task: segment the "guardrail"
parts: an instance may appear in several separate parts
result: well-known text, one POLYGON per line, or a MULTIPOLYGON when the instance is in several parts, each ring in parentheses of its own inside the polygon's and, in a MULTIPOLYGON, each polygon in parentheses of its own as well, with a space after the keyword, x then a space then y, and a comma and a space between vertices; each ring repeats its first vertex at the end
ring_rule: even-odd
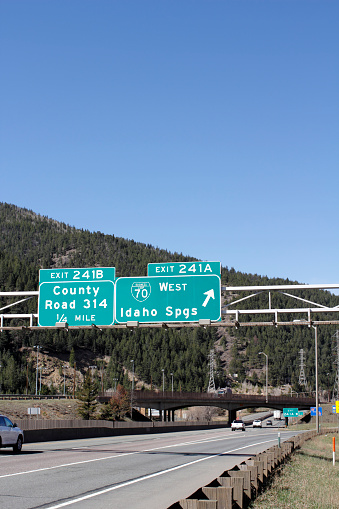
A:
MULTIPOLYGON (((238 465, 229 470, 225 471, 218 477, 206 486, 200 488, 194 493, 185 499, 180 500, 166 509, 232 509, 235 507, 242 509, 248 506, 251 502, 263 488, 268 481, 275 473, 280 465, 284 463, 294 450, 300 447, 305 441, 314 437, 318 434, 313 430, 293 437, 286 441, 281 443, 281 446, 276 445, 255 456, 252 456, 238 465)), ((324 430, 323 433, 338 433, 338 428, 324 430)))

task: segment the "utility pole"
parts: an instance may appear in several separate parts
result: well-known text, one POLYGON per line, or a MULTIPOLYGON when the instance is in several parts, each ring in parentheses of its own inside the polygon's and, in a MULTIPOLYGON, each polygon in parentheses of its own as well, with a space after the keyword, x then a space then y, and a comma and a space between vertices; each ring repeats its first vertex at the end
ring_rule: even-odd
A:
POLYGON ((162 392, 164 393, 165 382, 164 375, 164 371, 166 370, 162 369, 161 372, 162 370, 162 392))
POLYGON ((131 398, 131 419, 132 421, 133 405, 133 401, 134 385, 134 360, 129 361, 132 363, 132 381, 131 398))
POLYGON ((67 367, 64 363, 63 368, 64 384, 63 393, 64 397, 66 394, 66 390, 65 375, 65 368, 67 367))
POLYGON ((333 393, 334 398, 335 402, 339 400, 339 331, 338 329, 333 337, 336 338, 335 357, 336 371, 336 375, 333 393))
POLYGON ((311 325, 311 326, 315 331, 315 374, 316 404, 316 429, 317 435, 319 432, 319 402, 318 371, 318 341, 317 326, 315 326, 311 325))
POLYGON ((268 403, 268 355, 264 352, 259 352, 259 354, 263 354, 266 358, 266 403, 268 403))
POLYGON ((38 378, 39 372, 38 374, 39 368, 38 369, 39 356, 39 352, 40 346, 38 345, 34 345, 33 348, 36 348, 37 354, 36 374, 36 386, 35 395, 39 394, 38 393, 38 378))
POLYGON ((76 378, 76 362, 74 362, 74 369, 73 384, 73 398, 75 398, 75 394, 76 378))

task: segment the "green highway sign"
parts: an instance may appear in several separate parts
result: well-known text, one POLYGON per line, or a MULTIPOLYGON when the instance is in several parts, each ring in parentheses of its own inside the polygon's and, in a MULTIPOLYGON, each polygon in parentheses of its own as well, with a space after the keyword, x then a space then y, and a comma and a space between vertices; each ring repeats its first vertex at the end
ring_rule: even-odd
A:
POLYGON ((299 415, 299 411, 298 408, 285 408, 284 407, 283 412, 284 417, 297 417, 299 415))
POLYGON ((179 275, 210 275, 214 274, 220 277, 221 275, 221 262, 195 261, 193 262, 177 262, 155 263, 148 263, 148 276, 170 275, 174 276, 179 275))
POLYGON ((218 322, 221 318, 221 286, 220 277, 216 275, 184 275, 182 276, 160 276, 121 278, 116 279, 115 294, 115 319, 117 323, 126 323, 130 321, 137 321, 143 323, 197 322, 201 319, 207 319, 218 322))
POLYGON ((46 269, 40 270, 39 288, 38 319, 39 326, 54 326, 58 323, 67 323, 72 326, 95 325, 112 325, 114 321, 113 311, 114 305, 115 267, 109 268, 46 269))
POLYGON ((106 268, 98 267, 93 268, 68 268, 46 269, 41 269, 39 272, 39 283, 48 282, 75 281, 97 281, 104 280, 115 281, 115 267, 104 267, 106 268))

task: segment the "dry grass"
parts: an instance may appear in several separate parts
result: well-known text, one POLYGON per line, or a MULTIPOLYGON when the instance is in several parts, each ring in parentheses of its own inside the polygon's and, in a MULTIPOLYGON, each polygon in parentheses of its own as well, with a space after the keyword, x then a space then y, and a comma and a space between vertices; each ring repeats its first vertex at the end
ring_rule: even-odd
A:
POLYGON ((270 488, 258 497, 250 507, 256 509, 339 509, 339 442, 338 437, 336 433, 337 462, 333 467, 332 442, 332 435, 320 436, 306 442, 301 448, 293 454, 291 459, 281 470, 279 475, 275 477, 270 488))
MULTIPOLYGON (((77 410, 77 401, 72 399, 62 400, 41 400, 34 399, 30 400, 0 400, 0 414, 6 414, 11 420, 24 419, 28 417, 27 409, 30 407, 41 407, 41 412, 40 419, 78 419, 77 410)), ((35 416, 31 418, 35 418, 35 416)))

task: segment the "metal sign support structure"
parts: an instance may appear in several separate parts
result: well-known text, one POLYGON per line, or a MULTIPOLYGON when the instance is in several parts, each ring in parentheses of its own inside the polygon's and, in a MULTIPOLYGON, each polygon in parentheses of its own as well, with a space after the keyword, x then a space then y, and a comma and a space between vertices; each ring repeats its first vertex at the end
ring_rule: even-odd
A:
POLYGON ((303 325, 339 325, 339 306, 329 307, 286 292, 314 289, 330 290, 339 289, 339 284, 281 285, 253 286, 221 286, 221 293, 226 295, 230 292, 238 296, 243 292, 252 292, 252 293, 222 306, 222 320, 213 322, 205 319, 195 323, 186 322, 166 323, 141 323, 133 321, 122 324, 115 323, 111 325, 99 326, 92 324, 88 325, 70 326, 66 323, 58 323, 53 326, 38 326, 38 313, 29 314, 3 313, 3 311, 39 295, 39 291, 0 292, 0 297, 27 297, 0 308, 0 330, 12 330, 29 329, 33 330, 54 329, 89 329, 94 328, 105 329, 115 328, 148 327, 159 328, 163 327, 172 328, 211 326, 218 327, 270 326, 303 325), (272 303, 272 295, 275 291, 297 301, 305 303, 305 307, 283 308, 273 308, 272 303), (263 309, 243 309, 237 305, 264 292, 268 292, 268 306, 263 309), (284 321, 278 319, 285 314, 292 315, 299 314, 305 315, 304 319, 284 321), (25 324, 17 326, 6 326, 5 320, 21 319, 25 324), (264 316, 263 320, 240 321, 242 316, 252 316, 264 316), (312 315, 317 314, 318 316, 324 314, 335 314, 335 318, 326 316, 322 319, 315 320, 312 315), (271 316, 272 320, 267 320, 267 316, 271 316))

